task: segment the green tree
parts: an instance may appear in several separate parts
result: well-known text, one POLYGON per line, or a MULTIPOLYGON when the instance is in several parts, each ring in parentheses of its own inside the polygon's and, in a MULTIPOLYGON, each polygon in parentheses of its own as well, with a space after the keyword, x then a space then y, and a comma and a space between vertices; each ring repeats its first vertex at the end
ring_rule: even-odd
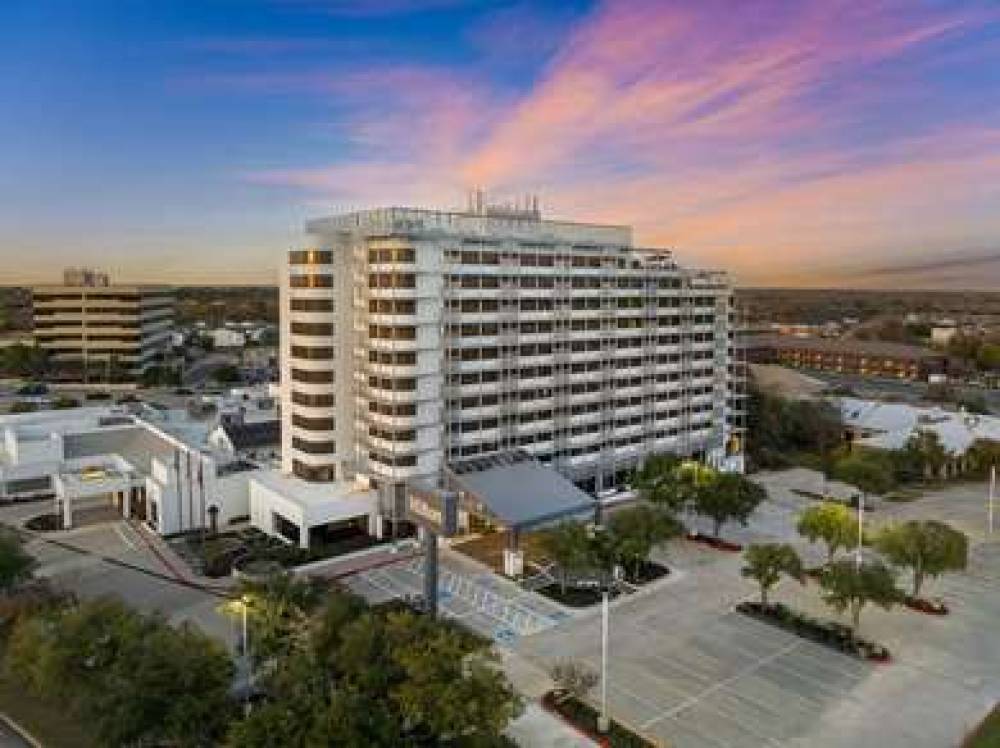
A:
POLYGON ((736 520, 745 526, 753 513, 761 503, 767 499, 767 493, 765 489, 742 475, 731 473, 723 473, 718 475, 708 484, 694 494, 692 508, 697 514, 709 517, 713 522, 713 534, 718 538, 722 527, 726 522, 736 520))
POLYGON ((184 746, 207 746, 223 735, 234 710, 229 695, 232 673, 232 665, 227 653, 217 642, 186 624, 176 629, 159 620, 138 638, 128 640, 102 679, 101 688, 88 696, 86 713, 97 715, 97 729, 103 743, 109 746, 166 744, 184 746))
POLYGON ((930 431, 919 431, 910 437, 905 448, 917 456, 921 469, 921 478, 930 477, 940 477, 949 460, 949 454, 941 443, 937 433, 930 431))
POLYGON ((340 601, 316 615, 314 641, 336 646, 325 659, 314 648, 282 655, 263 681, 269 698, 265 705, 231 727, 227 742, 231 746, 345 746, 351 748, 429 748, 436 746, 471 748, 506 745, 501 734, 521 704, 490 653, 488 642, 440 621, 395 608, 357 612, 352 601, 340 601))
POLYGON ((18 343, 5 348, 0 355, 3 369, 8 375, 27 378, 37 378, 43 375, 48 368, 49 358, 48 352, 38 347, 18 343))
POLYGON ((246 605, 250 630, 251 654, 256 661, 262 662, 305 646, 309 635, 310 615, 318 609, 324 600, 320 585, 313 580, 299 578, 289 573, 275 573, 261 581, 242 581, 236 592, 236 600, 225 608, 231 615, 242 615, 241 605, 246 605))
POLYGON ((682 462, 677 456, 667 454, 649 456, 633 476, 633 484, 643 498, 648 502, 666 507, 673 511, 681 510, 686 500, 686 495, 678 481, 678 471, 682 462))
POLYGON ((591 565, 590 538, 586 527, 583 523, 570 521, 561 523, 542 532, 539 538, 540 544, 544 552, 549 555, 558 568, 559 580, 563 593, 565 593, 569 576, 586 570, 591 565))
POLYGON ((966 535, 942 522, 934 520, 918 521, 914 520, 888 526, 879 533, 876 539, 876 547, 893 565, 910 568, 913 575, 912 597, 918 597, 926 576, 936 577, 946 572, 965 569, 968 561, 968 541, 966 535))
POLYGON ((214 369, 211 374, 213 380, 221 385, 234 384, 239 382, 241 378, 239 370, 236 366, 227 364, 214 369))
POLYGON ((983 343, 977 352, 976 361, 979 368, 986 371, 996 371, 1000 370, 1000 344, 994 343, 983 343))
POLYGON ((745 552, 746 565, 741 570, 741 574, 745 577, 754 579, 759 584, 761 593, 761 605, 768 606, 768 591, 779 582, 783 574, 804 583, 802 562, 793 546, 786 544, 766 543, 751 545, 745 552))
POLYGON ((213 640, 189 627, 173 628, 157 615, 142 615, 113 600, 96 600, 19 619, 8 642, 5 661, 8 672, 29 692, 66 708, 90 724, 101 745, 162 745, 193 746, 210 745, 221 735, 231 715, 230 686, 233 668, 225 650, 213 640))
POLYGON ((762 389, 751 382, 748 410, 748 452, 751 463, 756 467, 784 467, 792 463, 794 456, 806 453, 822 456, 827 454, 842 442, 844 430, 840 412, 827 402, 816 402, 805 400, 790 400, 762 389))
POLYGON ((857 524, 851 511, 839 503, 827 501, 807 508, 800 514, 796 531, 811 542, 823 541, 827 550, 827 565, 831 565, 837 550, 850 548, 857 540, 857 524))
POLYGON ((23 541, 19 534, 6 528, 0 528, 0 594, 7 594, 14 588, 29 579, 36 564, 34 558, 24 550, 23 541))
POLYGON ((867 561, 859 568, 854 559, 842 558, 834 562, 823 571, 820 581, 824 601, 839 613, 849 610, 855 633, 859 628, 861 611, 869 602, 888 610, 903 599, 903 595, 897 587, 892 572, 881 562, 867 561))
POLYGON ((652 551, 656 546, 671 538, 679 536, 683 530, 681 523, 664 510, 644 504, 615 512, 606 523, 617 560, 636 577, 652 551))
POLYGON ((835 462, 832 477, 855 486, 864 494, 884 494, 893 488, 895 484, 893 467, 890 456, 883 453, 857 451, 835 462))

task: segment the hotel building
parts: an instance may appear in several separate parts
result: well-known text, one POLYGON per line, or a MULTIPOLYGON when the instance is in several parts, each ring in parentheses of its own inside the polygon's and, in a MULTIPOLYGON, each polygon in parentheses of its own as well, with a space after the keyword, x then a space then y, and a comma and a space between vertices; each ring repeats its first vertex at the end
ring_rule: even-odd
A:
POLYGON ((174 317, 174 294, 169 288, 158 286, 110 284, 107 275, 87 270, 72 270, 65 272, 63 284, 35 286, 32 291, 34 337, 37 345, 50 352, 52 361, 64 378, 86 381, 130 380, 138 376, 169 348, 174 317))
POLYGON ((481 194, 464 213, 395 207, 347 213, 309 222, 309 248, 291 250, 281 284, 282 471, 314 483, 366 478, 379 492, 381 506, 401 501, 408 488, 427 489, 442 485, 445 473, 455 465, 515 450, 534 456, 592 494, 618 486, 647 454, 667 452, 696 456, 727 470, 741 470, 744 375, 736 338, 731 286, 723 273, 681 268, 668 250, 634 247, 630 227, 543 220, 534 202, 522 208, 484 205, 481 194))

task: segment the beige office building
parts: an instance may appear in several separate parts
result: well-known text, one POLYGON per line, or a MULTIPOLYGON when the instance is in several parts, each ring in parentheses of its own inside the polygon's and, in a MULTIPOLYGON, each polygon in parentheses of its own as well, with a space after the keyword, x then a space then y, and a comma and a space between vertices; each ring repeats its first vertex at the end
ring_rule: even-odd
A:
POLYGON ((49 351, 56 371, 62 378, 83 381, 127 381, 138 376, 169 349, 174 320, 174 295, 171 289, 162 286, 110 284, 106 275, 92 271, 67 271, 63 284, 35 286, 32 290, 34 337, 37 345, 49 351))

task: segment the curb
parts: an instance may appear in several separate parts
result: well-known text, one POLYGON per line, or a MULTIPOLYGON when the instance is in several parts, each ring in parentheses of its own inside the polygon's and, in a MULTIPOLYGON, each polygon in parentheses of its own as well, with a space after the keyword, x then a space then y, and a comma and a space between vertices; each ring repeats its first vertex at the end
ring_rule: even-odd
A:
POLYGON ((0 712, 0 721, 6 725, 23 740, 35 748, 43 748, 42 743, 37 740, 33 735, 7 714, 0 712))

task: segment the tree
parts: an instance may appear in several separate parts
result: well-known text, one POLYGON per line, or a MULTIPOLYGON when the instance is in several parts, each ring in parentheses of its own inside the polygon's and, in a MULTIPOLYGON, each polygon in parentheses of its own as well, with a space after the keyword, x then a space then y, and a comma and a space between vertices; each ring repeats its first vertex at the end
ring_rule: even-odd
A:
POLYGON ((893 488, 895 483, 891 459, 887 455, 870 452, 864 453, 856 452, 837 461, 834 466, 833 477, 839 480, 853 485, 859 488, 863 494, 884 494, 893 488))
POLYGON ((582 700, 596 686, 600 679, 597 673, 583 663, 570 660, 561 660, 554 663, 549 670, 549 675, 561 693, 567 696, 582 700))
POLYGON ((646 459, 633 476, 633 484, 640 494, 646 501, 666 507, 674 511, 678 511, 682 509, 686 498, 680 489, 677 478, 681 460, 676 456, 669 454, 653 455, 646 459))
POLYGON ((167 744, 186 746, 210 745, 223 734, 233 713, 229 692, 232 676, 232 665, 227 653, 217 642, 186 624, 176 629, 159 620, 140 638, 130 639, 116 658, 102 682, 102 687, 89 696, 87 713, 100 715, 97 721, 98 732, 105 744, 113 746, 167 744))
POLYGON ((653 548, 671 538, 680 535, 683 530, 681 523, 664 510, 647 505, 640 505, 635 507, 618 511, 611 515, 607 523, 607 529, 610 535, 613 552, 618 562, 631 571, 633 578, 637 577, 643 564, 647 561, 653 548))
POLYGON ((920 478, 933 477, 941 477, 942 472, 949 460, 949 454, 941 443, 937 433, 930 431, 919 431, 910 437, 905 448, 916 455, 921 471, 920 478))
POLYGON ((713 520, 713 534, 718 538, 722 527, 727 521, 736 520, 745 526, 749 518, 760 504, 767 499, 767 493, 764 488, 743 476, 735 473, 723 473, 717 475, 712 481, 694 494, 692 508, 697 514, 709 517, 713 520))
POLYGON ((10 375, 18 377, 37 378, 44 374, 48 367, 49 355, 47 351, 36 346, 29 346, 21 343, 17 343, 4 349, 2 353, 2 368, 10 375))
POLYGON ((221 385, 238 383, 241 378, 239 370, 236 366, 228 364, 220 366, 213 370, 211 375, 214 381, 221 385))
POLYGON ((855 544, 857 536, 857 526, 851 511, 841 504, 827 501, 807 508, 801 513, 797 526, 797 533, 814 543, 821 540, 827 547, 827 565, 832 564, 834 556, 839 549, 846 549, 855 544))
POLYGON ((896 585, 892 572, 881 562, 867 561, 859 567, 853 559, 843 558, 834 562, 823 571, 820 581, 824 601, 839 613, 849 610, 855 633, 859 627, 861 610, 869 603, 873 603, 887 610, 902 600, 903 595, 896 585))
POLYGON ((233 667, 225 650, 213 640, 190 627, 172 628, 160 615, 142 615, 113 600, 96 600, 19 619, 6 648, 6 669, 26 690, 69 710, 86 721, 102 745, 158 745, 197 746, 213 744, 222 734, 231 715, 229 692, 233 667))
POLYGON ((252 654, 255 660, 262 662, 306 645, 306 641, 309 634, 309 616, 324 602, 319 584, 309 579, 300 579, 289 573, 275 573, 261 581, 243 581, 237 591, 238 602, 226 608, 233 615, 242 615, 240 605, 246 605, 250 628, 250 638, 252 642, 252 654))
POLYGON ((579 522, 564 522, 540 533, 540 546, 552 559, 559 571, 559 580, 563 593, 565 593, 569 575, 587 569, 591 563, 590 540, 586 526, 579 522))
POLYGON ((927 576, 935 577, 945 572, 965 569, 968 561, 968 541, 966 535, 942 522, 933 520, 919 521, 914 520, 885 527, 877 536, 876 546, 892 564, 911 569, 913 576, 912 597, 918 597, 923 583, 927 576))
POLYGON ((757 581, 761 591, 761 604, 766 607, 768 603, 768 591, 779 582, 782 574, 797 579, 801 584, 804 580, 802 563, 796 551, 791 545, 774 543, 752 544, 745 552, 746 565, 740 570, 743 576, 757 581))
POLYGON ((436 746, 479 748, 507 745, 501 733, 519 710, 520 702, 489 650, 489 643, 450 624, 394 607, 357 612, 350 600, 339 600, 314 619, 317 641, 333 647, 328 657, 320 658, 314 647, 281 655, 262 680, 269 700, 230 729, 227 744, 234 746, 308 746, 331 745, 365 748, 429 748, 436 746))
POLYGON ((5 594, 20 584, 30 579, 32 572, 36 565, 34 558, 23 549, 23 540, 14 530, 0 529, 0 594, 5 594))
POLYGON ((838 410, 827 402, 816 402, 805 400, 792 400, 762 389, 751 381, 748 409, 748 446, 750 462, 757 467, 785 467, 792 463, 795 455, 806 453, 825 455, 842 442, 844 430, 841 416, 838 410))

